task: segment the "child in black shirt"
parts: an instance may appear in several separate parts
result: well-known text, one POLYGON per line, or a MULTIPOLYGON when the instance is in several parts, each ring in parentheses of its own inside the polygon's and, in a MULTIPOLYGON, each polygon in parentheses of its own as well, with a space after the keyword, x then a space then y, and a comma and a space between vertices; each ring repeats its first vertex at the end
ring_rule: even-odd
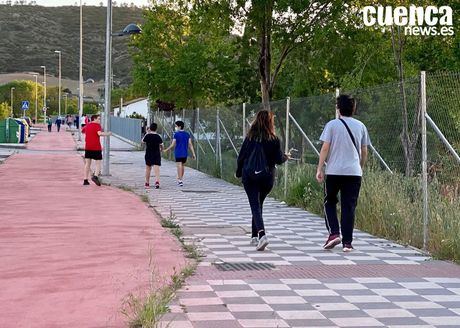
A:
POLYGON ((152 165, 154 169, 155 179, 155 189, 158 189, 160 185, 160 175, 161 157, 161 153, 163 149, 163 141, 161 137, 156 133, 157 127, 157 123, 152 123, 150 126, 149 132, 144 136, 142 140, 146 145, 145 161, 146 165, 145 182, 145 188, 149 190, 150 184, 150 178, 152 165))

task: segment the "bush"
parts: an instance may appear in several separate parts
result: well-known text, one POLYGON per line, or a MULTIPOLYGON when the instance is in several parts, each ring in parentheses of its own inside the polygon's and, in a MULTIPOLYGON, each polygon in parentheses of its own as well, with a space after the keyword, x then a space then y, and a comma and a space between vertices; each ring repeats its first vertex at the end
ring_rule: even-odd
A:
POLYGON ((2 103, 0 103, 0 120, 2 120, 10 116, 10 105, 8 103, 4 102, 2 103))

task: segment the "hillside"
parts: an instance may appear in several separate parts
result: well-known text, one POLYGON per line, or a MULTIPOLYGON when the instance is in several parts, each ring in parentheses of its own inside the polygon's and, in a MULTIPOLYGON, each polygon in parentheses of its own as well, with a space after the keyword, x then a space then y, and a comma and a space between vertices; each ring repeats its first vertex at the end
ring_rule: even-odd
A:
MULTIPOLYGON (((0 5, 0 73, 30 72, 28 71, 42 72, 41 65, 45 65, 49 74, 58 76, 58 56, 53 51, 62 50, 62 77, 78 81, 79 57, 79 6, 53 7, 31 6, 14 6, 0 5)), ((85 6, 83 10, 83 73, 84 79, 91 78, 98 80, 104 79, 105 55, 106 7, 85 6)), ((129 53, 129 37, 113 37, 113 71, 115 83, 128 84, 131 78, 130 74, 132 63, 129 53)), ((142 23, 142 8, 113 7, 113 31, 118 32, 131 22, 142 23)))

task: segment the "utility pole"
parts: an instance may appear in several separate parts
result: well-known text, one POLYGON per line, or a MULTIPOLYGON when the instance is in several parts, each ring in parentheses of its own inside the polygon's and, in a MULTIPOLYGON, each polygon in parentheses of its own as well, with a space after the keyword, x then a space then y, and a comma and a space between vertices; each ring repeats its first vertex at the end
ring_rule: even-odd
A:
POLYGON ((41 66, 42 69, 43 67, 44 73, 44 81, 43 79, 44 91, 43 107, 44 113, 44 122, 46 125, 47 109, 47 104, 46 100, 47 92, 46 87, 47 89, 46 82, 46 66, 41 66))

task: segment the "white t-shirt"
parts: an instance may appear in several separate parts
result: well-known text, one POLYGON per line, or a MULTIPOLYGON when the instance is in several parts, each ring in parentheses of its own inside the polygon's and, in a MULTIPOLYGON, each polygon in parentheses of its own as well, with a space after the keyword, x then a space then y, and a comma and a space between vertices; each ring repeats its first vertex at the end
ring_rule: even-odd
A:
POLYGON ((370 145, 370 140, 367 129, 363 123, 358 120, 351 117, 342 116, 341 118, 345 121, 354 137, 355 141, 360 153, 359 156, 357 150, 344 124, 338 119, 331 120, 326 125, 320 137, 321 141, 330 143, 330 147, 327 159, 326 158, 327 165, 325 171, 326 175, 337 175, 358 176, 362 176, 362 170, 360 165, 361 147, 370 145))

